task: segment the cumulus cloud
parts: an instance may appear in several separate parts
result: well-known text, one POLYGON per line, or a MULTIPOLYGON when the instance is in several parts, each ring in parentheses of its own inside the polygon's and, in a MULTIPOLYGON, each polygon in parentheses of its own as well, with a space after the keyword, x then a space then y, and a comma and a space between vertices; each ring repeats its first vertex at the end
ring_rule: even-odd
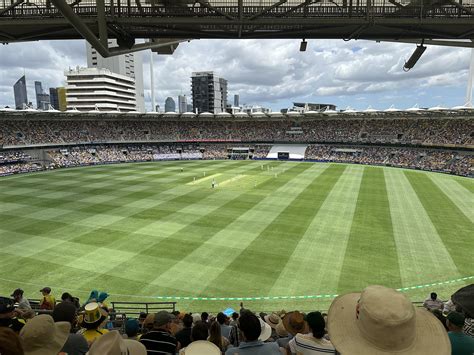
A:
MULTIPOLYGON (((235 93, 240 94, 241 102, 271 107, 275 110, 291 106, 292 101, 329 102, 342 107, 350 106, 361 108, 399 103, 399 107, 408 107, 418 102, 423 106, 433 106, 439 104, 439 96, 446 92, 444 105, 464 104, 464 96, 467 80, 470 50, 461 48, 429 46, 417 65, 408 74, 402 71, 403 65, 415 48, 415 44, 379 43, 368 41, 310 40, 306 53, 299 52, 299 40, 196 40, 188 43, 182 43, 172 56, 159 56, 153 53, 156 102, 162 105, 167 96, 176 97, 180 94, 190 95, 191 73, 195 71, 213 71, 229 81, 229 101, 235 93)), ((13 83, 25 72, 27 77, 30 101, 34 101, 33 81, 42 80, 44 88, 64 85, 64 71, 69 67, 84 66, 86 61, 84 41, 45 41, 13 44, 0 47, 0 105, 13 104, 13 83)), ((145 94, 148 109, 151 98, 149 62, 150 52, 142 52, 145 94)))

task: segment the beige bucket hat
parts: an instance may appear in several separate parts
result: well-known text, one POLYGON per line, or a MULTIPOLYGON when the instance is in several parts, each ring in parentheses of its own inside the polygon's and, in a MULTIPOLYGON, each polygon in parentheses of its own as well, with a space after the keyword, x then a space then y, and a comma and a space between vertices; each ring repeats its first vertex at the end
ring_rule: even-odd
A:
POLYGON ((46 355, 57 354, 62 348, 68 338, 71 325, 69 322, 54 322, 53 318, 49 315, 39 315, 29 320, 25 325, 20 332, 20 339, 25 355, 46 355))
POLYGON ((450 342, 441 322, 425 309, 416 309, 406 295, 393 289, 380 286, 369 286, 360 293, 351 293, 337 297, 331 304, 328 314, 328 330, 331 341, 335 347, 341 354, 361 355, 389 355, 393 354, 402 355, 451 355, 451 349, 450 342))

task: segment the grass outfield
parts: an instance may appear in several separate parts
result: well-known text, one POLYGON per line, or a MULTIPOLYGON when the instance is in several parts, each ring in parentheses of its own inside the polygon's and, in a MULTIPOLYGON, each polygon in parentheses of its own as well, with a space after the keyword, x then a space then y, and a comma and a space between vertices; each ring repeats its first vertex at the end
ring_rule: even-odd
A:
MULTIPOLYGON (((367 167, 356 165, 245 161, 186 161, 174 162, 128 164, 86 167, 0 178, 0 294, 9 295, 14 288, 23 287, 28 298, 38 298, 40 286, 51 286, 57 297, 66 289, 83 300, 91 289, 107 290, 112 296, 109 300, 151 300, 156 296, 203 297, 268 297, 245 302, 247 307, 264 310, 280 309, 327 309, 333 295, 361 289, 369 284, 382 284, 396 289, 442 282, 438 285, 406 290, 413 299, 422 299, 434 289, 445 299, 459 287, 473 282, 474 212, 474 180, 440 174, 381 167, 367 167), (216 189, 210 189, 213 178, 218 185, 216 189), (301 299, 293 296, 315 296, 301 299)), ((238 308, 239 300, 199 300, 179 299, 178 309, 216 311, 229 307, 238 308)))

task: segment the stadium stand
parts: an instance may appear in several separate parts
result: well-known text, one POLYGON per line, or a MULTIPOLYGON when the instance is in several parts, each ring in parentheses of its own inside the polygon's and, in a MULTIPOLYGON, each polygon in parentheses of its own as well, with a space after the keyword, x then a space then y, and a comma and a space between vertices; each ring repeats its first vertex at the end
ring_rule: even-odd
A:
POLYGON ((304 158, 308 160, 380 165, 436 171, 465 176, 473 176, 474 121, 471 116, 450 113, 426 116, 403 114, 377 117, 372 115, 365 115, 353 117, 330 117, 290 119, 277 119, 273 118, 239 120, 225 119, 202 120, 131 118, 126 116, 122 118, 101 116, 93 120, 90 116, 78 117, 46 117, 34 114, 21 115, 2 112, 0 119, 0 175, 4 175, 64 167, 123 162, 200 159, 262 159, 267 157, 272 148, 284 144, 309 144, 304 158))

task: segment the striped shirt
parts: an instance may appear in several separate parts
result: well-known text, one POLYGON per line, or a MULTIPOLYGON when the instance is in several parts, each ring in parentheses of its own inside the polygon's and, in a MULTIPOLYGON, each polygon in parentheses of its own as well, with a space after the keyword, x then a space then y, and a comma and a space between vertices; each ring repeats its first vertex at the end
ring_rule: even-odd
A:
POLYGON ((302 334, 298 333, 294 338, 290 340, 289 344, 288 344, 292 354, 303 355, 312 355, 319 354, 323 355, 332 354, 336 354, 336 350, 330 341, 323 338, 320 339, 316 338, 311 334, 302 334))
POLYGON ((162 354, 175 354, 177 350, 177 342, 176 338, 169 333, 165 331, 161 330, 153 330, 141 336, 140 341, 147 349, 147 355, 162 354))

